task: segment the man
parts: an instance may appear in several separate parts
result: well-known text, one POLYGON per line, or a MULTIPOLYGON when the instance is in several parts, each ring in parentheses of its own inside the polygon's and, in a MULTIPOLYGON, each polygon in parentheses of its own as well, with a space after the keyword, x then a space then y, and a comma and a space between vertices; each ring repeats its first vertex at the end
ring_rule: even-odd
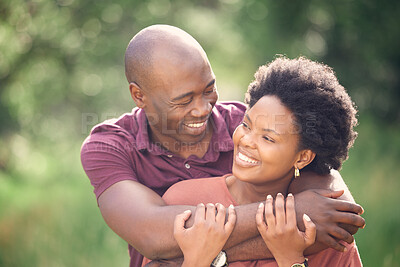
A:
MULTIPOLYGON (((163 25, 155 25, 142 30, 132 39, 127 48, 125 56, 125 68, 131 96, 137 107, 132 112, 117 119, 105 122, 95 127, 83 145, 81 153, 82 164, 93 186, 102 215, 111 229, 130 244, 131 266, 140 266, 142 259, 139 253, 151 259, 172 259, 182 255, 173 237, 173 224, 175 216, 190 208, 194 213, 195 207, 181 206, 166 206, 160 196, 173 184, 180 180, 224 175, 230 172, 232 167, 233 144, 231 138, 233 131, 242 120, 246 107, 238 102, 215 104, 218 98, 215 77, 205 53, 195 39, 185 32, 175 27, 163 25)), ((296 194, 296 208, 299 218, 306 212, 316 224, 318 231, 318 240, 339 250, 344 248, 337 240, 353 241, 352 235, 340 227, 338 223, 350 224, 354 228, 349 232, 356 233, 355 227, 363 227, 364 221, 358 214, 362 214, 362 208, 358 205, 348 202, 324 197, 309 189, 345 189, 347 200, 353 201, 340 175, 331 175, 322 179, 316 175, 303 173, 301 182, 297 181, 291 186, 291 191, 296 194)), ((258 233, 255 221, 255 215, 258 203, 236 207, 237 220, 235 228, 226 245, 229 260, 239 260, 271 257, 258 233)), ((339 197, 340 193, 324 190, 326 196, 339 197)), ((193 223, 193 218, 188 224, 193 223)))

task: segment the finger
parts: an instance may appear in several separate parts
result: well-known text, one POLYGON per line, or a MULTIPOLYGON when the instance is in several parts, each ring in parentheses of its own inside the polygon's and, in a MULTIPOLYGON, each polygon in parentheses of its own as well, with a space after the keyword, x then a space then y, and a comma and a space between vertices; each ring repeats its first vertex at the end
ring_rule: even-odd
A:
POLYGON ((190 217, 191 213, 191 210, 187 210, 182 213, 178 214, 175 218, 174 223, 174 235, 179 233, 185 230, 185 227, 184 227, 186 220, 190 217))
POLYGON ((344 191, 345 190, 339 190, 335 191, 327 189, 319 189, 317 190, 313 190, 317 193, 323 196, 330 198, 334 198, 334 199, 338 198, 343 195, 344 191))
POLYGON ((264 204, 262 203, 260 203, 257 210, 256 215, 256 222, 258 230, 259 231, 261 235, 264 235, 266 233, 267 229, 267 225, 265 224, 264 215, 264 204))
POLYGON ((225 232, 230 235, 232 232, 234 228, 236 221, 236 213, 233 205, 230 205, 228 209, 228 219, 226 224, 225 225, 225 232))
POLYGON ((218 224, 223 226, 225 223, 226 211, 225 207, 221 204, 217 203, 219 204, 216 204, 217 211, 216 220, 216 221, 218 224))
POLYGON ((266 200, 265 209, 265 218, 267 223, 267 227, 274 231, 275 229, 276 222, 275 217, 273 213, 273 199, 271 195, 268 195, 266 200))
POLYGON ((285 224, 285 217, 284 202, 284 198, 282 194, 280 193, 278 193, 275 200, 275 207, 276 223, 277 227, 280 226, 284 226, 285 224))
POLYGON ((338 223, 338 226, 342 228, 346 231, 352 235, 356 234, 359 229, 359 228, 353 225, 346 224, 340 223, 338 223))
POLYGON ((350 212, 360 215, 364 213, 364 209, 358 204, 343 200, 332 200, 333 206, 334 206, 336 210, 350 212))
POLYGON ((201 222, 203 222, 205 219, 205 207, 203 203, 201 203, 197 205, 196 209, 194 222, 195 224, 201 222))
POLYGON ((311 220, 308 215, 304 214, 303 216, 303 220, 305 227, 305 231, 304 235, 305 237, 305 241, 308 246, 312 245, 315 241, 316 235, 316 226, 311 220))
POLYGON ((346 224, 353 225, 360 228, 364 228, 365 224, 365 219, 363 218, 359 215, 347 212, 335 212, 331 217, 333 222, 346 224))
POLYGON ((345 230, 339 227, 340 226, 336 226, 334 227, 328 231, 330 235, 338 239, 338 240, 342 240, 350 244, 354 241, 354 237, 349 233, 345 230))
POLYGON ((286 223, 290 229, 290 227, 296 227, 297 225, 296 215, 294 201, 294 197, 290 192, 286 200, 286 223))
POLYGON ((318 242, 319 241, 327 245, 327 246, 332 248, 340 252, 344 252, 345 251, 345 247, 332 237, 331 236, 327 234, 319 238, 318 242))
POLYGON ((215 215, 216 211, 215 209, 215 205, 211 203, 208 203, 206 206, 207 210, 206 211, 206 221, 213 223, 215 222, 215 215))

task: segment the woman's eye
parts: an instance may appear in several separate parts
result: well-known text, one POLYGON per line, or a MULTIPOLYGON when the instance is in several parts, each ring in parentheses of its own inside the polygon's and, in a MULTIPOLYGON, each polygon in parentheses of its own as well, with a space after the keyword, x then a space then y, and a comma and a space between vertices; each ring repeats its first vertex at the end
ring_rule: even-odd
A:
POLYGON ((274 142, 275 141, 267 136, 262 137, 266 140, 270 142, 274 142))
POLYGON ((242 122, 242 126, 247 129, 249 129, 249 126, 244 122, 242 122))

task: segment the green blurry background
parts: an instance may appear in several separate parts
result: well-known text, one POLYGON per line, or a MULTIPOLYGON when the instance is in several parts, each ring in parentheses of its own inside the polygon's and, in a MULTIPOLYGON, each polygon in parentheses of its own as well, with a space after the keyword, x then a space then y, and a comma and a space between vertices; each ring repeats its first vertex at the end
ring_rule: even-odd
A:
POLYGON ((400 188, 400 79, 400 2, 387 0, 337 1, 305 0, 301 1, 211 0, 196 1, 172 0, 129 1, 59 0, 0 0, 0 266, 128 266, 127 246, 105 224, 98 210, 92 188, 81 167, 79 158, 80 146, 92 126, 104 120, 129 111, 133 106, 124 76, 123 61, 124 50, 131 37, 143 27, 157 23, 171 24, 182 28, 191 34, 201 43, 208 54, 216 76, 221 100, 242 100, 246 88, 258 66, 273 59, 277 53, 293 57, 304 55, 332 66, 343 84, 359 107, 359 136, 341 172, 357 201, 364 206, 367 227, 355 234, 364 266, 400 266, 400 198, 398 192, 400 188))

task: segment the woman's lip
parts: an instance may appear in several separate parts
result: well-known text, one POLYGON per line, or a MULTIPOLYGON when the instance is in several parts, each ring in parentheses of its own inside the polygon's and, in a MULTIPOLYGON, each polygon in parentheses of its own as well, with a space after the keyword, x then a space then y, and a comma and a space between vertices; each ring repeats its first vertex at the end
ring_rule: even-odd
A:
POLYGON ((248 161, 243 158, 243 156, 247 158, 249 158, 248 157, 239 152, 235 155, 235 164, 242 167, 251 167, 255 166, 260 165, 260 162, 258 161, 248 161))
POLYGON ((240 153, 249 158, 252 160, 256 161, 260 161, 250 153, 243 148, 244 147, 238 146, 238 150, 237 148, 238 153, 240 153))

